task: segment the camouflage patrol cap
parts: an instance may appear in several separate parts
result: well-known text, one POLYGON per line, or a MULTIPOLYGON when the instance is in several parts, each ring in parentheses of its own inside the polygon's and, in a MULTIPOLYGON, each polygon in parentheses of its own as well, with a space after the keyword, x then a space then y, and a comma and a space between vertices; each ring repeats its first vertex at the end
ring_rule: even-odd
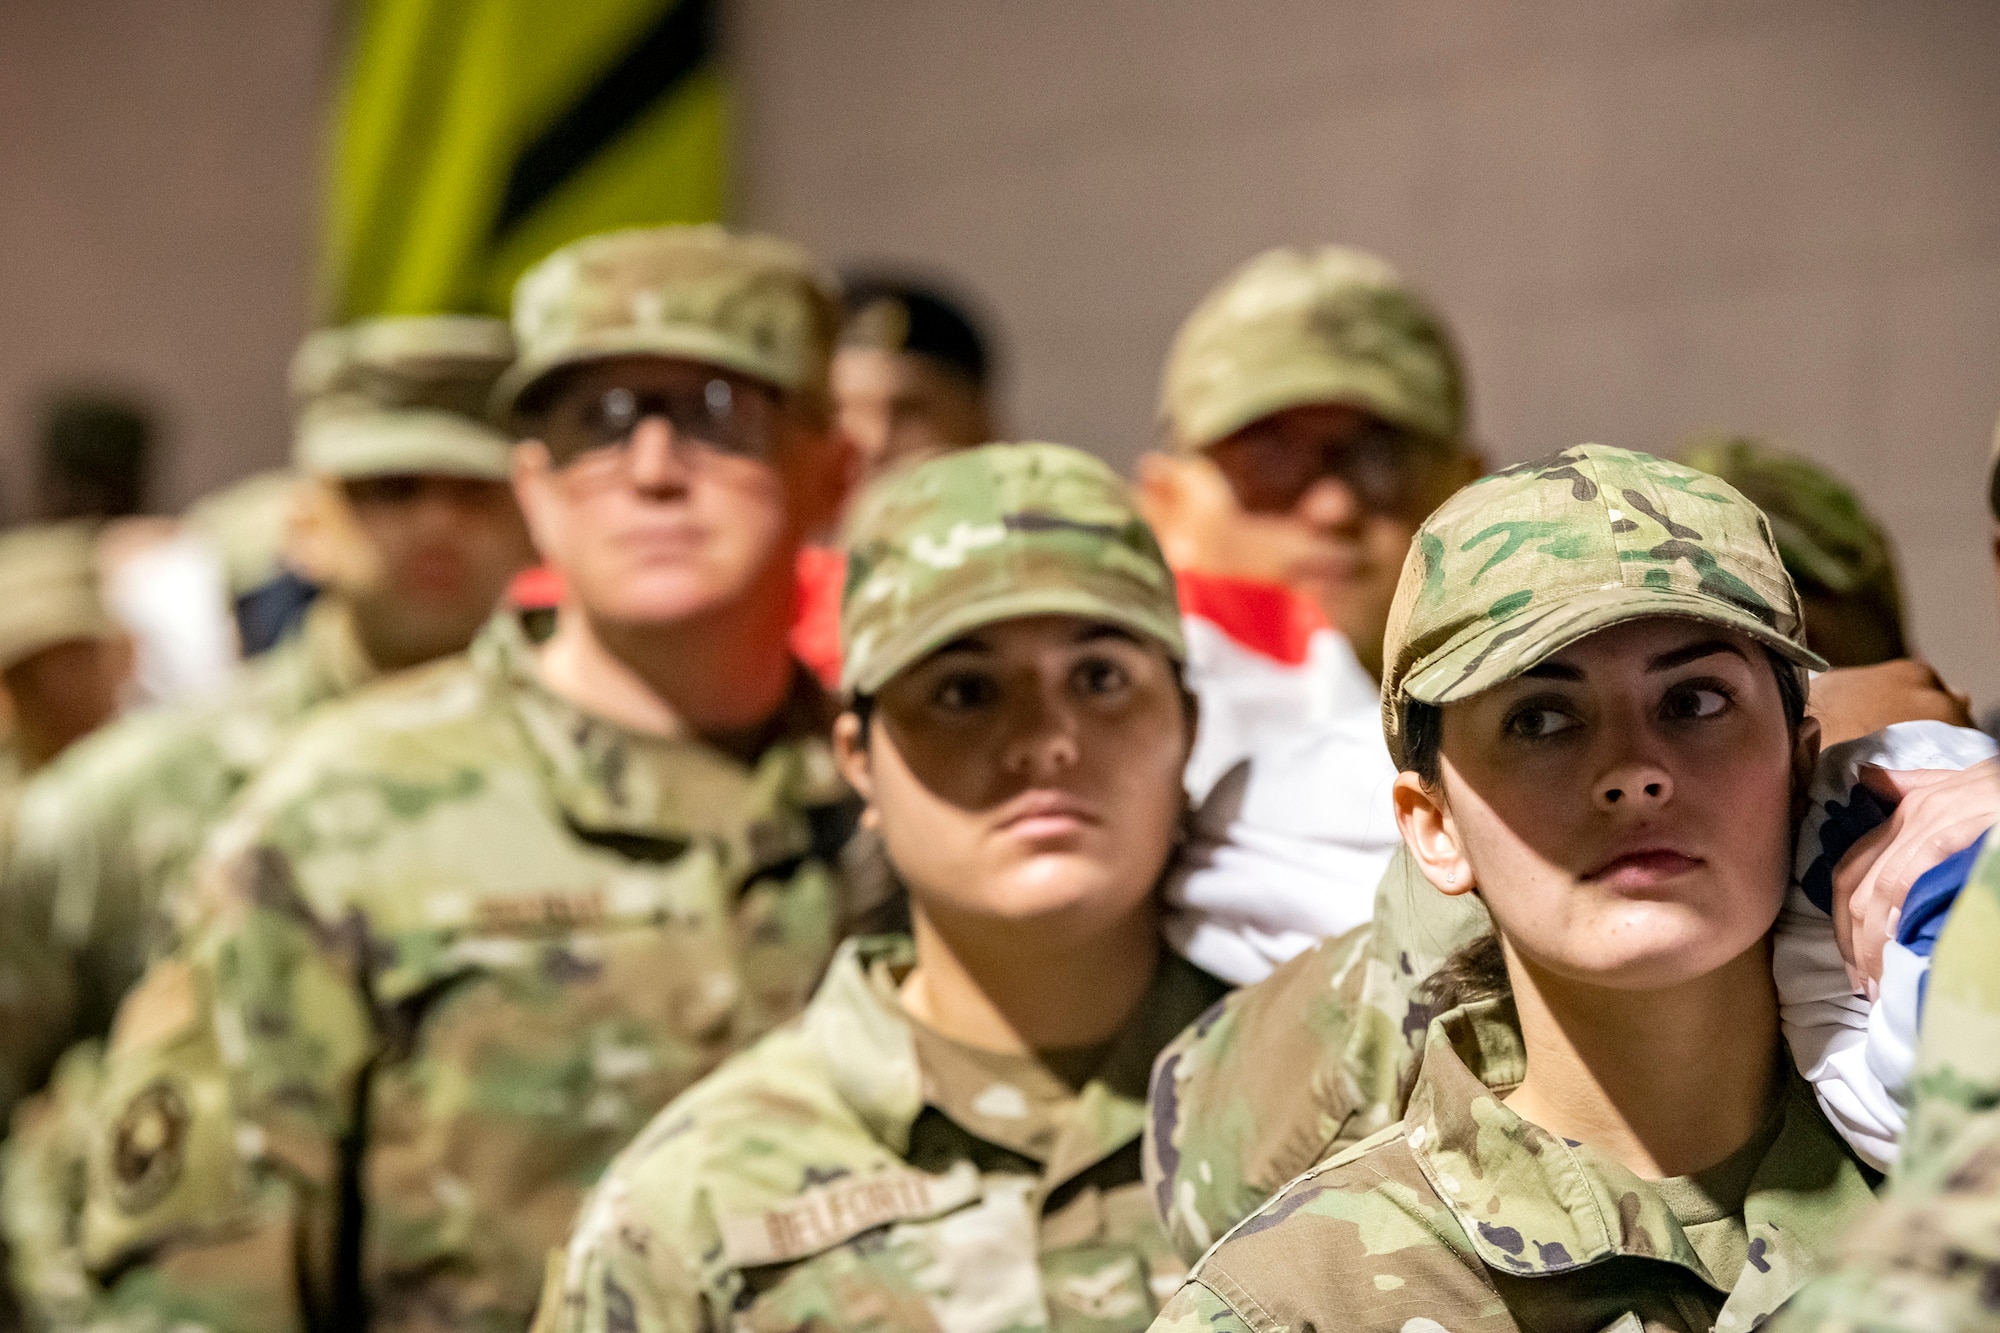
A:
POLYGON ((1382 698, 1385 739, 1398 765, 1404 763, 1403 716, 1407 700, 1441 705, 1470 697, 1518 675, 1587 635, 1619 623, 1657 615, 1695 619, 1743 632, 1801 668, 1824 669, 1826 664, 1807 648, 1799 601, 1763 513, 1727 483, 1694 469, 1634 451, 1585 444, 1502 470, 1461 489, 1420 526, 1404 565, 1385 634, 1382 698))
POLYGON ((1137 512, 1124 481, 1096 457, 1060 444, 986 444, 890 472, 862 496, 847 531, 848 566, 841 613, 844 688, 852 693, 871 694, 905 668, 946 643, 984 624, 1031 615, 1062 614, 1105 620, 1161 643, 1177 661, 1186 657, 1174 581, 1152 532, 1137 512))
POLYGON ((513 295, 513 322, 520 358, 503 376, 491 403, 494 418, 507 423, 536 406, 537 393, 556 370, 590 361, 639 353, 686 358, 752 376, 786 391, 826 398, 829 361, 840 321, 836 283, 804 251, 782 240, 705 225, 623 230, 584 238, 553 253, 520 277, 513 295))
POLYGON ((1204 449, 1257 420, 1284 409, 1318 403, 1346 403, 1431 440, 1456 443, 1465 433, 1465 391, 1459 358, 1443 319, 1387 262, 1361 251, 1329 245, 1315 249, 1276 248, 1253 258, 1202 301, 1176 334, 1163 377, 1160 413, 1175 448, 1190 452, 1204 449))
POLYGON ((23 527, 0 535, 0 670, 9 669, 46 648, 69 640, 107 638, 119 632, 100 598, 96 526, 86 521, 23 527))
POLYGON ((484 411, 496 380, 512 359, 512 338, 504 322, 484 317, 442 315, 372 319, 309 334, 293 359, 290 381, 297 417, 293 462, 303 473, 347 479, 403 473, 443 474, 502 481, 508 476, 511 440, 485 423, 484 411))
POLYGON ((1894 560, 1886 533, 1864 508, 1856 494, 1832 474, 1807 459, 1745 436, 1699 439, 1682 451, 1682 460, 1691 467, 1724 479, 1765 512, 1786 568, 1797 584, 1844 596, 1885 586, 1890 600, 1897 603, 1894 560))

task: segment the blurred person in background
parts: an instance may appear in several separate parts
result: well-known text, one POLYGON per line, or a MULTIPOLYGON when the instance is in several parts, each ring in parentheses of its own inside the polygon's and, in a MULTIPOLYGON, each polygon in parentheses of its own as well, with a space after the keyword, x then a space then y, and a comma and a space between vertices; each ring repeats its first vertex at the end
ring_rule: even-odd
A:
POLYGON ((130 517, 145 512, 157 429, 151 411, 136 398, 107 391, 76 390, 53 393, 47 400, 40 419, 35 455, 33 519, 49 523, 82 518, 103 520, 130 517))
POLYGON ((4 750, 5 777, 0 779, 10 810, 20 783, 116 716, 131 669, 131 642, 108 614, 101 597, 97 525, 84 520, 36 525, 0 534, 0 671, 11 707, 12 729, 4 750))
MULTIPOLYGON (((253 663, 218 701, 140 710, 63 756, 22 791, 19 833, 0 879, 0 916, 8 925, 1 953, 0 1027, 9 1032, 0 1079, 0 1113, 41 1085, 59 1051, 107 1031, 115 1006, 150 958, 164 954, 187 907, 187 878, 201 840, 239 790, 313 709, 378 677, 462 650, 532 552, 507 479, 511 442, 483 422, 484 400, 511 357, 511 339, 502 321, 444 315, 377 320, 312 334, 296 358, 292 387, 298 420, 294 455, 301 481, 255 499, 262 519, 274 498, 292 503, 289 559, 326 589, 291 639, 253 663)), ((97 1072, 97 1046, 91 1040, 65 1057, 54 1088, 18 1111, 0 1204, 18 1287, 32 1309, 58 1320, 82 1285, 67 1200, 84 1151, 72 1132, 97 1072)))
POLYGON ((801 1021, 769 1036, 668 1106, 599 1183, 545 1292, 537 1333, 720 1328, 956 1333, 1002 1328, 1137 1333, 1181 1269, 1149 1211, 1132 1152, 1142 1119, 1141 1086, 1161 1043, 1220 996, 1223 985, 1165 950, 1159 934, 1159 879, 1176 842, 1195 707, 1180 678, 1182 636, 1173 578, 1121 480, 1098 459, 1061 445, 997 444, 936 458, 885 477, 860 500, 848 529, 856 572, 842 616, 848 708, 836 724, 836 751, 911 898, 912 932, 849 942, 801 1021))
POLYGON ((852 460, 832 426, 826 374, 839 319, 830 281, 794 246, 711 227, 667 227, 596 235, 558 250, 524 275, 515 291, 516 360, 495 389, 494 411, 514 432, 513 482, 539 553, 561 581, 552 623, 502 607, 465 655, 325 707, 264 768, 211 836, 195 876, 199 909, 178 950, 150 968, 114 1020, 91 1135, 80 1242, 99 1309, 225 1329, 512 1329, 531 1317, 546 1260, 602 1167, 669 1098, 739 1046, 800 1010, 831 955, 849 904, 840 867, 857 811, 830 753, 831 701, 788 651, 797 546, 839 511, 852 460))
POLYGON ((311 483, 291 469, 273 469, 252 474, 196 501, 182 514, 182 525, 211 551, 221 570, 235 625, 239 655, 244 661, 262 654, 290 636, 319 591, 292 567, 288 550, 289 531, 302 488, 311 483))
POLYGON ((1770 521, 1779 551, 1803 601, 1809 646, 1833 667, 1867 666, 1911 655, 1893 550, 1884 526, 1866 510, 1858 495, 1831 472, 1804 457, 1747 436, 1701 437, 1683 446, 1679 455, 1688 465, 1728 481, 1762 509, 1770 521))
POLYGON ((987 338, 965 306, 931 286, 889 277, 853 274, 843 282, 843 326, 831 373, 838 425, 856 447, 865 477, 902 463, 994 439, 991 355, 987 338))
POLYGON ((1201 802, 1181 865, 1168 889, 1170 939, 1199 966, 1242 984, 1323 934, 1366 921, 1377 881, 1398 843, 1388 794, 1395 774, 1380 735, 1376 678, 1388 607, 1416 526, 1442 499, 1482 469, 1470 442, 1464 376, 1452 336, 1438 311, 1385 261, 1349 248, 1269 250, 1242 266, 1201 302, 1176 335, 1161 381, 1163 448, 1140 459, 1141 500, 1178 575, 1189 646, 1189 681, 1202 703, 1202 723, 1188 774, 1188 789, 1201 802))

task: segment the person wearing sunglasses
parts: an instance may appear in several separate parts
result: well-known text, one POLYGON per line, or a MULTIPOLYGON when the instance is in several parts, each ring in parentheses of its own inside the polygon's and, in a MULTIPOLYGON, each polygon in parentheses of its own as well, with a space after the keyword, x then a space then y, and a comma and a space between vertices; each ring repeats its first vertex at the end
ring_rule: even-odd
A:
POLYGON ((840 858, 859 812, 828 746, 835 707, 787 650, 796 548, 839 507, 849 461, 831 422, 827 380, 839 309, 817 265, 790 244, 704 226, 600 234, 560 249, 522 277, 513 308, 518 357, 495 388, 494 414, 514 432, 512 480, 535 545, 564 587, 552 621, 503 608, 463 658, 328 710, 267 768, 211 840, 198 876, 201 910, 183 948, 148 974, 113 1026, 82 1241, 92 1272, 118 1276, 104 1303, 215 1329, 499 1329, 527 1325, 544 1265, 596 1174, 663 1104, 734 1049, 800 1010, 831 956, 849 908, 840 858))

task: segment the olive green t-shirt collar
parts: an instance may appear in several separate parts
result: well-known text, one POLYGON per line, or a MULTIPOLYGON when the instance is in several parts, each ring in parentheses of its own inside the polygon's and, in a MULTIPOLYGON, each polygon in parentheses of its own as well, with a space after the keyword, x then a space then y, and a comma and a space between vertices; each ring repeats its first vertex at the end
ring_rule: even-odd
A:
MULTIPOLYGON (((1636 1256, 1676 1263, 1720 1289, 1658 1188, 1589 1146, 1564 1140, 1521 1118, 1499 1100, 1521 1080, 1526 1061, 1511 1000, 1494 1000, 1461 1007, 1433 1020, 1406 1116, 1406 1139, 1417 1163, 1483 1262, 1496 1271, 1526 1276, 1562 1274, 1618 1256, 1636 1256)), ((1871 1181, 1820 1113, 1808 1086, 1787 1068, 1780 1123, 1750 1176, 1742 1207, 1749 1239, 1745 1265, 1717 1328, 1735 1327, 1731 1311, 1770 1311, 1803 1281, 1840 1231, 1872 1202, 1871 1181)))
MULTIPOLYGON (((902 1157, 909 1153, 912 1126, 928 1104, 974 1136, 990 1132, 992 1116, 965 1115, 966 1104, 982 1094, 963 1080, 977 1074, 975 1060, 937 1072, 955 1082, 946 1089, 927 1079, 920 1050, 944 1040, 932 1032, 920 1045, 916 1024, 901 1004, 897 988, 915 962, 914 944, 907 936, 884 936, 843 943, 802 1021, 815 1046, 826 1055, 829 1075, 871 1134, 902 1157)), ((1158 1050, 1220 996, 1224 986, 1169 950, 1163 950, 1158 971, 1132 1022, 1109 1043, 1095 1073, 1074 1096, 1045 1152, 1023 1154, 1043 1160, 1045 1181, 1057 1184, 1137 1139, 1144 1123, 1146 1079, 1158 1050)), ((1054 1099, 1056 1077, 1044 1068, 1035 1092, 1054 1099)), ((1000 1146, 1019 1151, 1014 1143, 1000 1141, 1000 1146)))

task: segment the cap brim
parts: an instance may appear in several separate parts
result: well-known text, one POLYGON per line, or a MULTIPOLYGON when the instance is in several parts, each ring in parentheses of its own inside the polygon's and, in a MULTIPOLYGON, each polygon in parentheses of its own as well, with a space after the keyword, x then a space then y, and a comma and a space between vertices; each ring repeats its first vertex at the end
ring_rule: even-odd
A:
POLYGON ((405 474, 453 476, 501 482, 509 477, 512 444, 506 437, 475 421, 451 413, 424 411, 384 411, 309 417, 300 425, 293 456, 295 467, 308 474, 348 479, 405 474))
POLYGON ((1306 362, 1289 367, 1284 373, 1257 377, 1254 387, 1209 407, 1191 420, 1176 422, 1175 442, 1186 451, 1203 451, 1252 423, 1279 412, 1319 404, 1339 404, 1353 407, 1427 438, 1447 439, 1452 432, 1450 423, 1411 410, 1408 401, 1388 386, 1382 373, 1363 373, 1351 365, 1306 362))
POLYGON ((988 624, 1037 615, 1068 615, 1111 623, 1162 644, 1176 661, 1185 661, 1186 649, 1179 617, 1163 618, 1077 588, 1043 588, 981 598, 952 606, 945 614, 908 626, 889 643, 871 648, 865 655, 868 672, 843 678, 843 688, 853 694, 872 694, 905 669, 955 639, 988 624))
POLYGON ((801 387, 797 368, 782 364, 775 358, 757 356, 738 339, 727 338, 704 326, 683 325, 625 330, 565 344, 560 353, 524 356, 502 373, 491 398, 490 417, 498 425, 513 430, 517 414, 532 405, 529 401, 549 377, 567 368, 625 356, 658 356, 691 360, 744 374, 789 392, 801 387))
POLYGON ((1690 619, 1740 632, 1804 669, 1823 672, 1829 665, 1815 653, 1785 637, 1750 611, 1733 607, 1705 594, 1675 589, 1647 589, 1615 584, 1538 611, 1531 605, 1506 620, 1478 625, 1401 682, 1402 694, 1419 702, 1441 705, 1469 698, 1513 678, 1581 639, 1614 625, 1651 617, 1690 619))

